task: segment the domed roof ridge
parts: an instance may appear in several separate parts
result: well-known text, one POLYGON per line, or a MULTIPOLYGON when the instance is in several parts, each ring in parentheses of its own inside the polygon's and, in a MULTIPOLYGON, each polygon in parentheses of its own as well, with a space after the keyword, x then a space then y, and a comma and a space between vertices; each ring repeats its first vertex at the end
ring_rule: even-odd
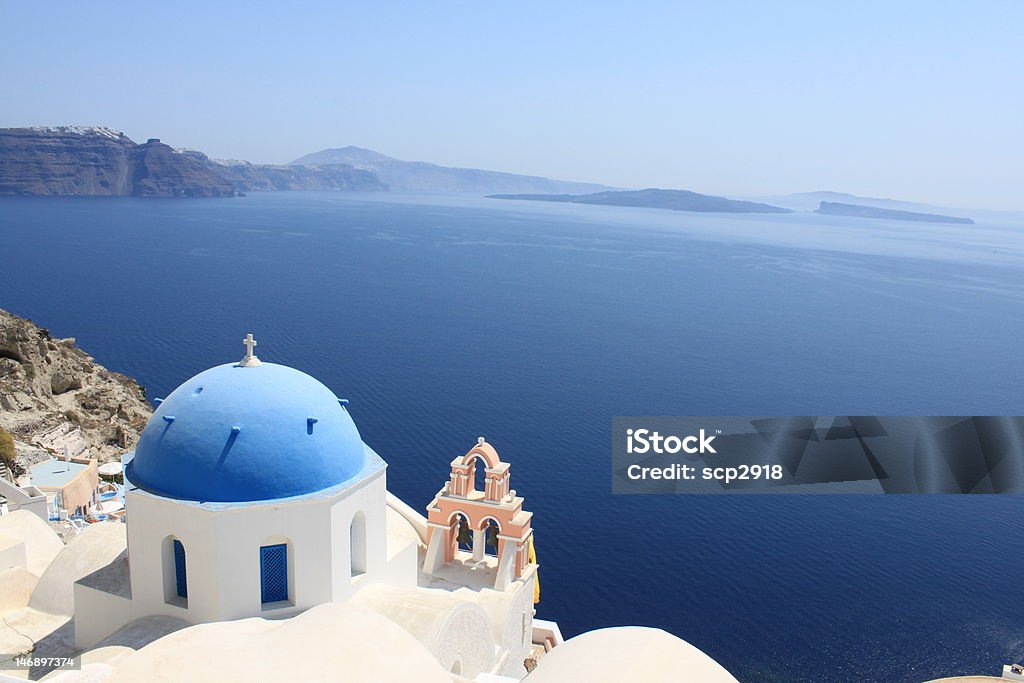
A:
POLYGON ((205 502, 234 502, 271 500, 309 494, 342 484, 360 474, 366 462, 366 448, 348 411, 331 390, 310 375, 282 364, 244 360, 207 369, 186 381, 161 402, 142 433, 126 473, 133 484, 151 493, 177 499, 205 502))

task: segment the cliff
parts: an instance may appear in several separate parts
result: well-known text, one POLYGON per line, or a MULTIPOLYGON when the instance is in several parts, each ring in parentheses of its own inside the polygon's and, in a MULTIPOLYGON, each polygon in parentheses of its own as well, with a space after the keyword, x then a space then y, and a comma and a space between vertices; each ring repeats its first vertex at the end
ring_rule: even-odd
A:
POLYGON ((371 172, 342 164, 326 166, 272 166, 251 164, 247 162, 214 162, 201 152, 174 149, 155 138, 139 145, 120 132, 97 127, 0 128, 0 195, 74 195, 164 197, 231 197, 240 192, 267 190, 386 190, 387 186, 371 172))
POLYGON ((737 213, 792 213, 789 209, 754 202, 729 199, 682 190, 647 189, 636 191, 611 191, 582 195, 514 194, 489 196, 496 199, 541 201, 648 208, 657 208, 681 211, 737 213))
POLYGON ((355 191, 385 191, 390 188, 371 172, 343 164, 315 166, 263 165, 231 161, 233 162, 217 162, 220 166, 220 172, 232 182, 236 190, 241 192, 258 191, 320 190, 355 191))
POLYGON ((154 197, 230 197, 236 194, 235 185, 212 164, 190 154, 179 153, 159 140, 151 139, 146 143, 138 145, 132 150, 132 195, 154 197))
POLYGON ((104 128, 82 128, 63 127, 40 129, 0 129, 0 194, 59 195, 127 195, 132 193, 133 164, 131 156, 136 144, 122 133, 104 128))
POLYGON ((815 213, 827 215, 831 215, 864 218, 896 220, 919 222, 962 224, 975 224, 971 218, 881 208, 877 207, 842 203, 822 201, 815 213))
POLYGON ((107 370, 76 346, 73 338, 55 339, 44 329, 27 320, 0 309, 0 426, 14 436, 19 465, 25 467, 45 457, 47 449, 61 453, 61 443, 71 443, 71 449, 87 447, 90 454, 102 462, 118 459, 123 452, 135 444, 152 411, 144 395, 144 389, 129 377, 107 370))
POLYGON ((188 155, 179 154, 155 138, 143 144, 137 144, 122 133, 107 128, 87 127, 54 127, 0 129, 0 195, 75 195, 167 197, 211 197, 234 196, 234 186, 208 163, 203 163, 188 155))
POLYGON ((450 167, 419 161, 405 161, 390 157, 368 149, 351 146, 341 148, 327 149, 304 156, 290 163, 290 166, 317 166, 322 168, 336 164, 344 164, 372 172, 394 191, 423 192, 464 192, 480 194, 522 192, 549 193, 583 193, 608 189, 607 186, 556 180, 538 176, 532 176, 470 168, 450 167))

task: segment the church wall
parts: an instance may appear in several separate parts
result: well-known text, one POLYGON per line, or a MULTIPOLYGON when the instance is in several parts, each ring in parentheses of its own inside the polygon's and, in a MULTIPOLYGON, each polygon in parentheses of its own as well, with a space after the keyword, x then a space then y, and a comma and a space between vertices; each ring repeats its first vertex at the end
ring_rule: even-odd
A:
POLYGON ((534 574, 531 570, 523 579, 515 582, 505 591, 482 590, 477 601, 488 615, 491 623, 494 642, 499 654, 495 673, 520 678, 526 674, 523 662, 530 653, 532 637, 532 630, 534 583, 534 574))
POLYGON ((216 620, 216 596, 220 589, 215 576, 204 576, 204 557, 212 556, 216 542, 207 511, 178 504, 174 501, 131 490, 130 484, 126 496, 126 505, 131 512, 127 519, 126 530, 130 572, 130 587, 124 587, 130 598, 105 592, 80 584, 74 585, 75 638, 78 648, 89 647, 137 618, 153 615, 173 616, 192 623, 216 620), (169 535, 181 540, 186 550, 186 567, 188 579, 188 609, 180 599, 168 603, 165 588, 164 547, 169 535))
POLYGON ((220 542, 215 551, 214 562, 221 577, 220 607, 223 620, 252 616, 277 617, 290 615, 331 599, 330 508, 333 498, 317 498, 278 504, 272 503, 219 511, 215 515, 215 528, 220 542), (261 604, 260 546, 288 544, 288 600, 280 603, 261 604))
POLYGON ((417 584, 419 566, 419 546, 411 542, 388 559, 382 571, 373 581, 397 586, 412 587, 417 584))
POLYGON ((221 612, 217 598, 223 588, 220 584, 221 578, 212 568, 212 562, 218 543, 209 511, 136 491, 129 491, 126 495, 128 546, 132 594, 138 616, 164 614, 181 618, 193 623, 216 620, 221 612), (165 547, 169 536, 180 540, 185 549, 188 592, 187 608, 184 600, 173 599, 169 604, 166 589, 165 547))
POLYGON ((415 548, 387 563, 386 482, 383 468, 351 486, 331 495, 314 495, 276 503, 201 506, 134 491, 127 492, 128 540, 135 616, 165 614, 196 623, 260 616, 271 618, 287 617, 321 603, 348 599, 361 585, 398 579, 414 586, 416 569, 415 548), (266 605, 261 602, 260 546, 287 543, 288 547, 288 601, 266 605), (349 533, 352 518, 360 511, 364 516, 366 548, 364 574, 352 580, 349 533), (185 548, 188 600, 177 597, 173 589, 173 568, 166 550, 172 538, 180 540, 185 548))
POLYGON ((74 586, 75 616, 75 643, 78 648, 91 648, 108 636, 145 614, 138 604, 134 603, 132 599, 104 592, 79 583, 74 586))
POLYGON ((429 644, 432 653, 445 669, 451 671, 456 664, 465 677, 475 677, 478 673, 489 671, 494 664, 495 650, 490 638, 491 629, 487 615, 477 604, 467 602, 452 610, 439 632, 433 644, 429 644))
POLYGON ((388 574, 387 558, 386 497, 386 478, 383 470, 359 484, 357 488, 344 498, 338 500, 331 506, 330 517, 333 530, 330 534, 329 548, 333 559, 332 596, 333 601, 345 601, 363 586, 383 580, 388 574), (352 576, 352 558, 349 532, 355 515, 360 512, 364 515, 365 563, 362 573, 352 576))

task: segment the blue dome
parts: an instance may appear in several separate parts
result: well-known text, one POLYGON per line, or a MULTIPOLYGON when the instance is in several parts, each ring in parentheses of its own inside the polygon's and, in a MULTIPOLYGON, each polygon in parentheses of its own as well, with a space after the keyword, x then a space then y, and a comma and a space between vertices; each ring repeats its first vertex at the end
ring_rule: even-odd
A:
POLYGON ((328 388, 309 375, 282 365, 263 363, 252 368, 230 363, 206 370, 183 383, 160 404, 141 435, 126 474, 134 485, 156 494, 178 499, 206 502, 232 502, 269 500, 308 494, 341 484, 358 475, 366 462, 364 444, 350 415, 328 388))

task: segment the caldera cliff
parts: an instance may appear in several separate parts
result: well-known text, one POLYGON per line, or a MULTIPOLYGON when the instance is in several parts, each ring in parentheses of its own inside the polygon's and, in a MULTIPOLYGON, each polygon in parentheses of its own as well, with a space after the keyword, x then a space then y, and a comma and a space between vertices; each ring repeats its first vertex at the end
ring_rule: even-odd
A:
POLYGON ((0 427, 13 435, 16 449, 15 469, 23 469, 55 452, 59 455, 63 450, 55 444, 71 444, 72 449, 87 448, 90 455, 102 462, 114 460, 134 445, 152 412, 143 388, 127 376, 106 369, 77 347, 74 338, 57 339, 33 322, 0 309, 0 427))
POLYGON ((0 195, 67 195, 165 197, 231 197, 243 192, 269 190, 308 190, 379 191, 389 189, 373 172, 343 164, 311 166, 280 166, 253 164, 241 161, 217 162, 198 151, 175 149, 155 138, 139 145, 121 132, 109 128, 62 126, 0 129, 0 195))

